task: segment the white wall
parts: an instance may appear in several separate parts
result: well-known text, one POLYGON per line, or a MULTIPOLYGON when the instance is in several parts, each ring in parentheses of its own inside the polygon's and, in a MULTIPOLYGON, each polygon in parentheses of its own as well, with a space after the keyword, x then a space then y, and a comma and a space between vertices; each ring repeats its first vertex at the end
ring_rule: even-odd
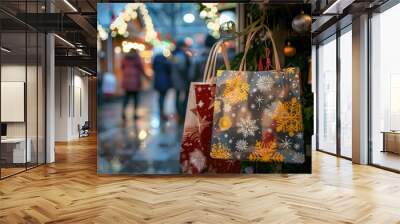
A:
POLYGON ((55 141, 68 141, 76 139, 79 137, 78 128, 78 124, 83 125, 85 121, 88 121, 88 78, 81 72, 78 69, 69 67, 56 67, 56 76, 55 107, 55 124, 56 128, 55 137, 55 141))

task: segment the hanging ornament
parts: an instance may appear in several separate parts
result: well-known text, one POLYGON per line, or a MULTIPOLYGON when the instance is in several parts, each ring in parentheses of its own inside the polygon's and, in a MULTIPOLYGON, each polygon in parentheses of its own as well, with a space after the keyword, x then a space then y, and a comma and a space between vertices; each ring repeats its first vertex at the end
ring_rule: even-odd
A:
POLYGON ((265 51, 266 57, 266 69, 267 71, 271 69, 272 61, 271 63, 270 50, 271 49, 267 48, 265 49, 266 53, 265 51))
POLYGON ((222 24, 221 25, 219 29, 220 35, 221 33, 221 38, 226 40, 233 39, 236 37, 236 26, 234 22, 233 21, 229 21, 222 24))
POLYGON ((303 11, 293 19, 292 23, 292 27, 296 32, 301 33, 307 32, 311 30, 311 27, 312 19, 310 15, 304 13, 304 11, 303 11))
POLYGON ((288 41, 286 45, 283 49, 283 52, 286 57, 293 57, 296 53, 296 48, 294 46, 293 47, 289 41, 288 41))
POLYGON ((262 71, 263 70, 263 66, 262 59, 260 56, 258 63, 258 71, 262 71))

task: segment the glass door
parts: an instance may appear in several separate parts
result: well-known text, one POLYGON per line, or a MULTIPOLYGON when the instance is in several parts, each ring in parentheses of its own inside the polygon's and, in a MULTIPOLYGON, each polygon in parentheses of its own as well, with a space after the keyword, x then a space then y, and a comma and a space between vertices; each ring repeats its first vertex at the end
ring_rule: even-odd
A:
POLYGON ((340 51, 339 49, 340 55, 340 92, 340 145, 340 156, 352 158, 352 33, 351 26, 350 26, 341 31, 341 35, 339 39, 340 51))
POLYGON ((319 45, 317 52, 317 88, 317 109, 318 113, 317 136, 317 149, 323 151, 334 154, 336 154, 337 146, 337 141, 336 105, 337 88, 336 85, 337 78, 336 63, 336 37, 335 35, 319 45))
POLYGON ((370 155, 372 164, 394 170, 400 171, 400 102, 399 98, 400 92, 400 82, 399 59, 400 45, 397 43, 400 38, 400 30, 395 28, 400 20, 400 3, 382 12, 374 15, 371 19, 371 71, 370 86, 371 90, 370 103, 370 122, 371 120, 370 131, 371 144, 370 155))

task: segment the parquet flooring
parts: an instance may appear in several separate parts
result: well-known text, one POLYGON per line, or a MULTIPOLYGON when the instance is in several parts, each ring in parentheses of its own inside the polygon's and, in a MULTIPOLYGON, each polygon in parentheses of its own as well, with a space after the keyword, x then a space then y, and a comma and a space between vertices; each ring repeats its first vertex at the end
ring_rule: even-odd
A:
POLYGON ((0 181, 0 223, 173 223, 338 223, 400 223, 400 175, 368 166, 352 165, 350 161, 336 158, 316 151, 313 155, 313 175, 262 175, 182 177, 172 176, 97 176, 96 171, 96 138, 90 137, 67 144, 57 144, 57 163, 40 167, 7 179, 0 181))

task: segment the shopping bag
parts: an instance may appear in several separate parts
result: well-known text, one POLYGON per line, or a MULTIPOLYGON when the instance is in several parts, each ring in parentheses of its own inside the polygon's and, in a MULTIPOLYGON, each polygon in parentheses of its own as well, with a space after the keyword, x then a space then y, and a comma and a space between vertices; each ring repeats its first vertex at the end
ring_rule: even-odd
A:
POLYGON ((245 47, 245 51, 238 71, 218 71, 216 79, 216 94, 214 104, 214 112, 212 142, 210 157, 217 159, 226 159, 230 160, 272 162, 299 164, 304 163, 305 159, 301 100, 300 83, 300 69, 295 67, 281 69, 275 43, 268 28, 267 33, 271 40, 274 53, 275 70, 263 71, 246 71, 245 66, 246 55, 250 47, 250 43, 259 29, 248 35, 245 47))
MULTIPOLYGON (((203 173, 240 173, 240 162, 236 161, 213 159, 210 156, 211 135, 212 131, 213 111, 215 91, 215 84, 212 83, 212 78, 215 71, 216 62, 218 49, 224 42, 218 42, 212 47, 205 68, 203 82, 192 82, 190 86, 188 101, 188 105, 186 113, 184 126, 180 157, 181 167, 182 173, 192 174, 203 173)), ((224 58, 227 68, 229 68, 228 60, 224 58)), ((223 54, 225 58, 227 56, 223 54)))

